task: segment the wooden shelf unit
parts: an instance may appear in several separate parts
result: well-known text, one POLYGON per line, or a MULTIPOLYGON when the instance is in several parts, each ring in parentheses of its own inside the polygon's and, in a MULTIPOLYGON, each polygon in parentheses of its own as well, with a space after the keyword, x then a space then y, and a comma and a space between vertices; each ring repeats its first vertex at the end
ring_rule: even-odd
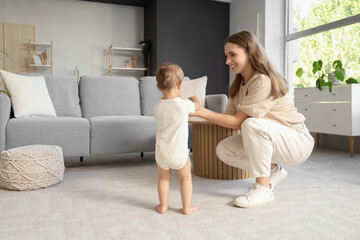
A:
MULTIPOLYGON (((149 68, 141 67, 136 68, 128 67, 122 67, 114 66, 114 53, 116 52, 123 53, 123 55, 130 55, 128 54, 139 52, 141 56, 141 53, 142 49, 140 48, 117 47, 116 47, 112 46, 111 44, 106 53, 108 56, 108 61, 107 72, 109 76, 112 76, 114 71, 134 71, 139 72, 137 71, 142 71, 146 72, 145 76, 150 74, 150 70, 149 68)), ((150 66, 150 55, 148 58, 148 66, 150 66)))
POLYGON ((50 43, 40 42, 32 42, 29 38, 28 49, 29 56, 28 72, 31 73, 33 72, 33 68, 49 68, 50 70, 50 74, 53 75, 53 41, 50 41, 50 43), (48 57, 46 60, 46 64, 37 64, 33 63, 33 56, 36 52, 36 49, 39 48, 46 50, 47 53, 49 51, 48 57))

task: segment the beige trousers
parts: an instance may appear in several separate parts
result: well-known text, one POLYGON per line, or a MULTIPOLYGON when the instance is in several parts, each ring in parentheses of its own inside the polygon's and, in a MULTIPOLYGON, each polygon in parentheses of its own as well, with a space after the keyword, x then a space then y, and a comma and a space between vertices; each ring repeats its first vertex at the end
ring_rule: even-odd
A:
POLYGON ((246 170, 250 171, 253 177, 270 177, 271 163, 275 164, 298 165, 304 162, 311 154, 314 146, 314 139, 310 134, 304 124, 299 124, 296 130, 270 120, 250 117, 245 120, 241 126, 241 134, 232 136, 223 140, 217 145, 216 152, 220 160, 229 165, 246 170))

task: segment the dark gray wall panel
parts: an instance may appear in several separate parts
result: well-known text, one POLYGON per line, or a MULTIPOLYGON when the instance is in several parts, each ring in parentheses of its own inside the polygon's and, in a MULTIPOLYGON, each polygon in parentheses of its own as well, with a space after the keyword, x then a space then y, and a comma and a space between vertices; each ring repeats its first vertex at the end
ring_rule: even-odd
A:
POLYGON ((166 61, 171 61, 180 65, 184 71, 185 74, 191 78, 196 78, 207 74, 208 78, 207 93, 227 93, 229 76, 228 68, 225 64, 224 49, 223 45, 225 40, 229 33, 229 4, 204 0, 157 0, 157 50, 156 67, 166 61))

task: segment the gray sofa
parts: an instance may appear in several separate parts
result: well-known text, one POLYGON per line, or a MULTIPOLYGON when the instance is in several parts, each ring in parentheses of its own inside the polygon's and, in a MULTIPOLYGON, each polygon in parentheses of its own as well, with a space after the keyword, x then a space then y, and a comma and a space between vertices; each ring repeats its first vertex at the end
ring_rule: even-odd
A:
MULTIPOLYGON (((144 77, 140 79, 129 77, 92 77, 82 76, 79 84, 74 76, 59 77, 53 76, 45 76, 46 84, 56 112, 58 117, 42 117, 14 118, 11 108, 11 99, 6 95, 0 93, 0 152, 6 149, 33 144, 48 144, 62 147, 64 156, 76 156, 107 155, 154 151, 155 143, 156 123, 153 116, 153 106, 161 98, 161 94, 156 88, 156 82, 154 77, 144 77)), ((217 112, 223 112, 227 102, 227 96, 223 94, 206 96, 206 107, 217 112)), ((191 147, 191 134, 189 143, 191 147)))

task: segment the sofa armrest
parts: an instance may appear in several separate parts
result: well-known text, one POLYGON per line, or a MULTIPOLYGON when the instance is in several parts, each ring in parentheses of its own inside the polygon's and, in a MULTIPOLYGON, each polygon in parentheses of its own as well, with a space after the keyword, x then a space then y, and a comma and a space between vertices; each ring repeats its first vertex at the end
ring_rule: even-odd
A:
POLYGON ((0 93, 0 152, 2 152, 6 147, 6 141, 5 137, 6 133, 6 127, 8 120, 9 122, 11 111, 11 103, 10 99, 6 94, 0 93))
POLYGON ((213 95, 206 95, 205 100, 205 105, 207 109, 220 113, 222 113, 225 111, 228 100, 228 97, 224 94, 215 94, 213 95))

